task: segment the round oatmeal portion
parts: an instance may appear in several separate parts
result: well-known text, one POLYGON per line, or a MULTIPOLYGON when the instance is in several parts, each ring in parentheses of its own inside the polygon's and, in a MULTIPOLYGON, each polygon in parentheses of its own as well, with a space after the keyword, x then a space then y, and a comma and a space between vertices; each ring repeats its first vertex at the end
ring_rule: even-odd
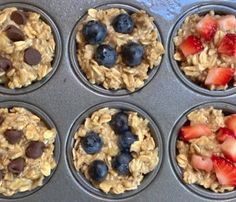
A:
POLYGON ((22 192, 29 191, 43 185, 44 178, 50 175, 52 170, 56 167, 56 163, 54 159, 54 144, 56 136, 56 129, 49 129, 40 118, 24 108, 18 107, 14 107, 12 108, 0 108, 0 186, 0 193, 6 196, 10 196, 17 193, 22 192))
MULTIPOLYGON (((131 14, 127 13, 124 9, 112 8, 111 9, 103 10, 89 9, 87 15, 78 26, 78 30, 76 36, 76 42, 78 43, 77 50, 77 56, 79 63, 81 69, 91 84, 95 84, 103 86, 106 89, 116 90, 125 89, 132 92, 144 86, 144 82, 148 79, 148 74, 151 69, 156 68, 160 64, 162 56, 164 53, 164 48, 158 37, 158 31, 154 22, 154 18, 150 16, 144 11, 135 12, 131 14), (89 21, 96 21, 103 24, 107 33, 104 41, 94 45, 87 42, 83 34, 83 28, 89 21), (125 45, 135 42, 139 44, 143 49, 143 53, 142 57, 138 59, 142 60, 134 66, 127 65, 122 58, 122 50, 125 45), (101 43, 112 47, 116 53, 114 57, 113 65, 109 67, 100 63, 96 59, 96 54, 98 47, 101 43), (128 33, 121 33, 114 30, 114 20, 121 14, 129 15, 134 25, 132 32, 128 33)), ((140 52, 136 54, 132 53, 135 58, 140 52)), ((133 57, 131 55, 128 60, 133 57)), ((130 55, 126 53, 125 55, 130 55)), ((106 57, 106 55, 102 58, 106 57)))
POLYGON ((52 63, 55 52, 55 46, 56 46, 51 28, 47 23, 42 20, 40 14, 11 7, 12 8, 7 8, 0 11, 0 84, 11 89, 20 88, 28 86, 34 82, 41 80, 52 70, 52 63))
MULTIPOLYGON (((158 148, 153 138, 148 124, 148 120, 141 117, 137 112, 129 111, 122 111, 112 108, 103 108, 94 112, 90 117, 86 118, 84 123, 78 129, 74 137, 74 144, 72 152, 74 165, 77 171, 82 173, 86 179, 90 181, 92 185, 106 193, 120 194, 125 192, 125 191, 137 189, 141 183, 146 174, 155 169, 159 161, 158 148), (89 155, 84 145, 85 139, 91 132, 97 134, 101 140, 100 141, 102 146, 99 151, 89 155), (102 161, 107 170, 102 180, 94 179, 93 170, 91 173, 91 168, 97 160, 102 161), (127 128, 129 135, 131 132, 135 140, 131 143, 130 140, 133 137, 125 138, 127 131, 121 133, 120 129, 115 127, 114 123, 114 119, 119 122, 120 118, 125 115, 127 118, 127 128), (117 166, 118 159, 122 156, 126 156, 130 155, 128 162, 124 163, 125 159, 117 166), (124 151, 125 146, 128 150, 124 151), (125 145, 123 139, 126 139, 125 145), (127 147, 127 141, 130 145, 127 147)), ((124 127, 124 122, 120 125, 117 125, 124 127)))
POLYGON ((203 15, 195 14, 187 16, 176 35, 173 39, 175 47, 174 59, 178 62, 180 68, 187 78, 202 87, 212 90, 225 90, 236 85, 236 76, 235 72, 236 62, 236 20, 235 16, 231 14, 219 15, 212 11, 203 15))
POLYGON ((236 155, 235 151, 236 145, 236 131, 234 125, 236 122, 236 114, 225 115, 220 109, 216 109, 212 107, 196 109, 187 115, 187 123, 180 129, 179 138, 176 143, 177 151, 176 159, 178 164, 182 169, 182 173, 183 181, 188 184, 196 184, 214 192, 223 192, 232 191, 236 185, 235 181, 236 177, 236 155))

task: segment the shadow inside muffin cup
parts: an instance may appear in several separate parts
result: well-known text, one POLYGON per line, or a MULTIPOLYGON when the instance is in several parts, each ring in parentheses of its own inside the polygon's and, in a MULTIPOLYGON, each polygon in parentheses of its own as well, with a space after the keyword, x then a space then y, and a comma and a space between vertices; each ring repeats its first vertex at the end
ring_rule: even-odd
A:
POLYGON ((157 175, 160 169, 162 163, 163 153, 163 146, 161 134, 158 127, 149 115, 140 108, 129 103, 123 102, 107 102, 100 104, 96 105, 90 108, 77 117, 70 130, 69 136, 67 140, 66 146, 66 150, 67 162, 70 170, 72 174, 75 179, 79 184, 87 193, 99 198, 103 200, 119 200, 126 199, 132 197, 136 195, 148 187, 157 175), (137 112, 140 117, 146 118, 149 122, 149 127, 151 131, 152 136, 155 142, 156 146, 158 146, 158 152, 159 160, 158 164, 154 170, 147 174, 145 176, 141 183, 136 190, 126 191, 122 194, 115 194, 109 193, 107 194, 95 187, 87 180, 83 174, 76 170, 73 162, 72 151, 74 144, 74 136, 79 127, 84 123, 85 119, 90 116, 94 112, 104 107, 120 109, 126 111, 133 111, 137 112))
MULTIPOLYGON (((77 51, 78 45, 76 41, 76 34, 81 21, 82 22, 85 19, 87 15, 87 10, 86 13, 77 21, 75 26, 74 27, 70 36, 69 45, 69 56, 73 69, 75 73, 79 79, 85 86, 86 87, 93 92, 108 96, 123 96, 131 94, 137 92, 146 86, 154 77, 158 71, 161 65, 164 56, 162 54, 161 58, 162 57, 159 65, 154 67, 153 69, 149 69, 148 72, 148 78, 144 81, 144 85, 140 88, 134 89, 136 90, 132 92, 126 89, 120 89, 116 90, 106 89, 101 85, 95 84, 90 83, 85 74, 80 67, 80 65, 77 56, 77 51)), ((132 14, 136 12, 138 12, 143 9, 137 7, 129 4, 111 3, 107 3, 109 4, 98 5, 100 6, 95 7, 95 9, 102 9, 107 10, 105 9, 115 8, 124 9, 127 13, 132 14)), ((157 28, 158 40, 163 44, 159 30, 159 28, 156 21, 154 19, 154 23, 157 28)), ((149 16, 153 16, 152 15, 145 10, 149 16)))
POLYGON ((169 145, 168 147, 169 151, 169 155, 170 161, 173 171, 182 186, 198 196, 209 199, 214 200, 228 200, 236 197, 236 190, 224 192, 225 193, 216 193, 212 191, 209 189, 205 189, 203 186, 195 184, 188 184, 183 181, 182 170, 179 166, 177 162, 176 157, 178 153, 176 146, 177 141, 179 136, 179 132, 182 126, 186 124, 187 121, 188 123, 187 116, 188 114, 195 110, 203 108, 213 107, 216 109, 222 109, 224 115, 229 115, 235 113, 236 113, 236 106, 232 104, 223 102, 206 102, 208 103, 203 103, 196 106, 186 111, 179 117, 174 126, 172 129, 169 141, 169 145))
POLYGON ((208 11, 214 10, 216 14, 223 15, 227 14, 231 14, 236 15, 236 10, 233 8, 220 3, 220 1, 218 4, 214 2, 214 4, 205 3, 201 3, 195 6, 183 13, 177 21, 173 27, 168 40, 168 57, 172 67, 175 73, 180 80, 188 87, 196 92, 209 96, 229 96, 235 93, 236 93, 236 87, 230 87, 226 90, 210 90, 206 88, 200 86, 189 79, 185 76, 184 72, 180 69, 180 63, 174 59, 175 47, 175 45, 173 41, 173 38, 177 35, 178 31, 181 27, 187 16, 189 16, 195 14, 204 15, 208 13, 210 12, 208 11))
POLYGON ((44 178, 42 186, 37 187, 30 191, 26 191, 17 193, 11 196, 5 196, 2 194, 0 194, 0 200, 2 199, 7 200, 18 199, 26 197, 31 195, 38 191, 42 188, 49 182, 51 178, 54 174, 57 168, 60 158, 60 140, 59 136, 58 131, 55 124, 47 114, 37 107, 33 105, 24 102, 12 101, 3 101, 5 102, 0 102, 0 108, 6 108, 10 109, 14 107, 20 107, 24 108, 28 110, 32 113, 38 116, 45 124, 48 128, 55 128, 56 130, 56 136, 54 144, 55 148, 54 149, 54 158, 56 163, 56 167, 52 170, 50 176, 44 178))
POLYGON ((39 88, 43 85, 50 80, 56 71, 59 65, 62 53, 62 43, 60 33, 56 25, 50 16, 44 11, 42 9, 30 4, 22 3, 8 3, 0 5, 0 10, 2 10, 6 8, 15 7, 22 10, 27 11, 35 12, 39 14, 40 14, 40 18, 51 27, 53 36, 54 36, 55 44, 56 44, 54 57, 52 63, 51 61, 52 67, 52 69, 42 80, 38 81, 37 80, 33 82, 28 86, 20 88, 12 89, 5 87, 2 85, 0 85, 0 92, 6 94, 15 95, 27 93, 35 90, 39 88))

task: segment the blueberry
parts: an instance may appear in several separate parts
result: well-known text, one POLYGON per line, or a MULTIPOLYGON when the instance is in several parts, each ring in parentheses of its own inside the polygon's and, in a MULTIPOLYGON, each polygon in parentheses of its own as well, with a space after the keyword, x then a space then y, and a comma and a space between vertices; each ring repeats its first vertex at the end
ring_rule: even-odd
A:
POLYGON ((97 133, 93 132, 89 132, 86 136, 82 138, 81 145, 82 143, 82 147, 86 153, 90 154, 94 154, 99 152, 101 149, 103 145, 102 139, 101 139, 97 133))
POLYGON ((118 112, 120 113, 116 113, 113 117, 111 123, 112 127, 115 132, 115 133, 120 134, 128 130, 129 130, 128 121, 128 116, 127 114, 123 112, 118 112))
POLYGON ((93 180, 99 182, 103 181, 106 177, 108 172, 108 168, 105 162, 101 160, 96 160, 94 161, 93 161, 89 167, 89 168, 88 172, 90 176, 92 179, 93 180))
POLYGON ((107 29, 105 25, 97 21, 91 20, 93 21, 90 21, 86 24, 85 24, 82 30, 82 33, 85 39, 88 43, 93 45, 102 43, 104 40, 107 34, 107 29))
POLYGON ((99 65, 102 65, 106 67, 112 67, 116 62, 117 57, 116 50, 112 47, 108 45, 104 45, 106 44, 102 45, 99 45, 97 49, 95 54, 95 58, 99 65))
POLYGON ((115 31, 119 33, 128 34, 132 33, 132 32, 134 28, 134 24, 133 20, 130 15, 126 14, 121 14, 117 16, 116 16, 113 21, 113 27, 115 31))
POLYGON ((131 132, 129 131, 127 131, 125 132, 119 136, 118 143, 119 146, 121 151, 126 151, 127 153, 130 149, 130 146, 138 139, 136 135, 135 135, 131 132))
POLYGON ((129 174, 129 163, 132 159, 132 158, 131 154, 127 153, 121 153, 118 156, 114 157, 113 161, 112 159, 112 166, 114 170, 116 170, 119 175, 125 175, 129 174))
POLYGON ((122 59, 125 64, 131 67, 137 66, 137 65, 141 64, 143 58, 144 52, 144 48, 141 44, 133 42, 130 42, 122 47, 122 59))

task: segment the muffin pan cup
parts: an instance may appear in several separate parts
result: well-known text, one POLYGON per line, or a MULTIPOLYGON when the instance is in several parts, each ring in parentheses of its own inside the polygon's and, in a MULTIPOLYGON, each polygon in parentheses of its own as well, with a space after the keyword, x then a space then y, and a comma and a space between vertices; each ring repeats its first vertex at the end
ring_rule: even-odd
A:
MULTIPOLYGON (((53 120, 58 132, 58 139, 56 143, 56 157, 58 165, 50 179, 45 181, 45 185, 31 192, 20 193, 9 197, 0 196, 0 202, 12 201, 17 202, 40 202, 44 201, 55 202, 75 201, 84 202, 116 201, 135 202, 154 202, 158 201, 171 202, 176 201, 186 202, 235 201, 236 197, 235 191, 222 194, 215 194, 194 185, 190 187, 182 182, 180 170, 174 158, 176 150, 176 127, 180 127, 179 121, 189 110, 206 103, 230 112, 236 112, 236 96, 234 87, 224 92, 201 92, 183 83, 183 79, 178 75, 170 60, 173 56, 171 51, 173 31, 182 17, 187 13, 195 11, 204 12, 214 8, 219 12, 224 12, 234 13, 235 6, 235 0, 222 1, 176 0, 134 0, 127 2, 127 0, 66 0, 18 0, 18 4, 12 0, 2 0, 0 4, 0 8, 15 6, 21 8, 36 7, 48 14, 55 23, 59 31, 54 32, 60 36, 57 44, 58 52, 55 62, 56 66, 48 77, 28 87, 14 91, 0 88, 0 106, 10 106, 21 103, 31 103, 32 108, 22 105, 34 112, 35 107, 46 113, 53 120), (145 10, 153 17, 157 25, 166 52, 159 67, 150 72, 146 85, 132 94, 125 91, 110 92, 91 85, 78 69, 78 64, 75 55, 75 41, 73 37, 77 24, 89 8, 108 8, 113 6, 128 9, 132 8, 145 10), (95 110, 104 106, 124 108, 139 112, 143 117, 148 116, 153 122, 153 129, 157 131, 156 136, 162 159, 155 170, 146 177, 137 189, 120 195, 106 194, 91 186, 91 184, 75 171, 71 159, 70 150, 72 146, 72 137, 78 125, 84 118, 95 110)), ((41 115, 36 109, 35 114, 41 115)))

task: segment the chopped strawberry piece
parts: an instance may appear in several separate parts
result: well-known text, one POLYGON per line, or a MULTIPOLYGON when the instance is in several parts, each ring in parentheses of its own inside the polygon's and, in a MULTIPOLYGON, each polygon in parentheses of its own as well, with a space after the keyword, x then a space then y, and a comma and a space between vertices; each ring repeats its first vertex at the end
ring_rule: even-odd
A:
POLYGON ((225 121, 226 127, 233 131, 235 135, 236 133, 236 114, 232 114, 232 115, 226 117, 225 121))
POLYGON ((213 67, 215 68, 211 68, 208 72, 207 77, 205 81, 205 85, 226 85, 233 77, 234 73, 234 69, 226 67, 213 67))
POLYGON ((234 162, 236 162, 236 139, 232 138, 233 137, 228 137, 221 146, 221 149, 225 157, 234 162))
POLYGON ((221 30, 226 31, 228 31, 232 29, 232 30, 236 28, 236 19, 234 15, 227 15, 220 17, 218 20, 218 24, 221 30))
POLYGON ((206 41, 210 41, 214 36, 216 32, 218 25, 217 21, 214 17, 207 15, 204 17, 197 23, 196 28, 197 32, 199 33, 201 37, 205 39, 206 41))
POLYGON ((192 164, 193 168, 197 169, 204 170, 207 172, 210 172, 213 168, 213 163, 211 159, 212 158, 207 157, 194 154, 193 154, 191 158, 191 166, 192 164))
POLYGON ((236 57, 236 34, 229 33, 227 34, 226 34, 220 42, 218 49, 218 51, 221 55, 222 54, 229 56, 233 56, 236 57))
POLYGON ((211 129, 205 124, 197 124, 199 125, 189 126, 185 126, 181 128, 180 133, 180 134, 183 138, 183 139, 188 141, 188 140, 196 138, 203 136, 208 136, 212 134, 211 129))
POLYGON ((223 143, 226 139, 227 138, 229 137, 236 138, 236 137, 233 131, 225 127, 226 128, 220 128, 217 133, 216 139, 221 143, 223 143))
POLYGON ((222 185, 232 186, 236 186, 236 168, 233 163, 232 163, 224 158, 213 155, 212 157, 213 165, 216 175, 217 178, 219 183, 222 185))
POLYGON ((191 35, 187 37, 179 46, 180 49, 184 55, 186 57, 190 55, 192 55, 202 51, 204 49, 202 43, 198 37, 191 35))

